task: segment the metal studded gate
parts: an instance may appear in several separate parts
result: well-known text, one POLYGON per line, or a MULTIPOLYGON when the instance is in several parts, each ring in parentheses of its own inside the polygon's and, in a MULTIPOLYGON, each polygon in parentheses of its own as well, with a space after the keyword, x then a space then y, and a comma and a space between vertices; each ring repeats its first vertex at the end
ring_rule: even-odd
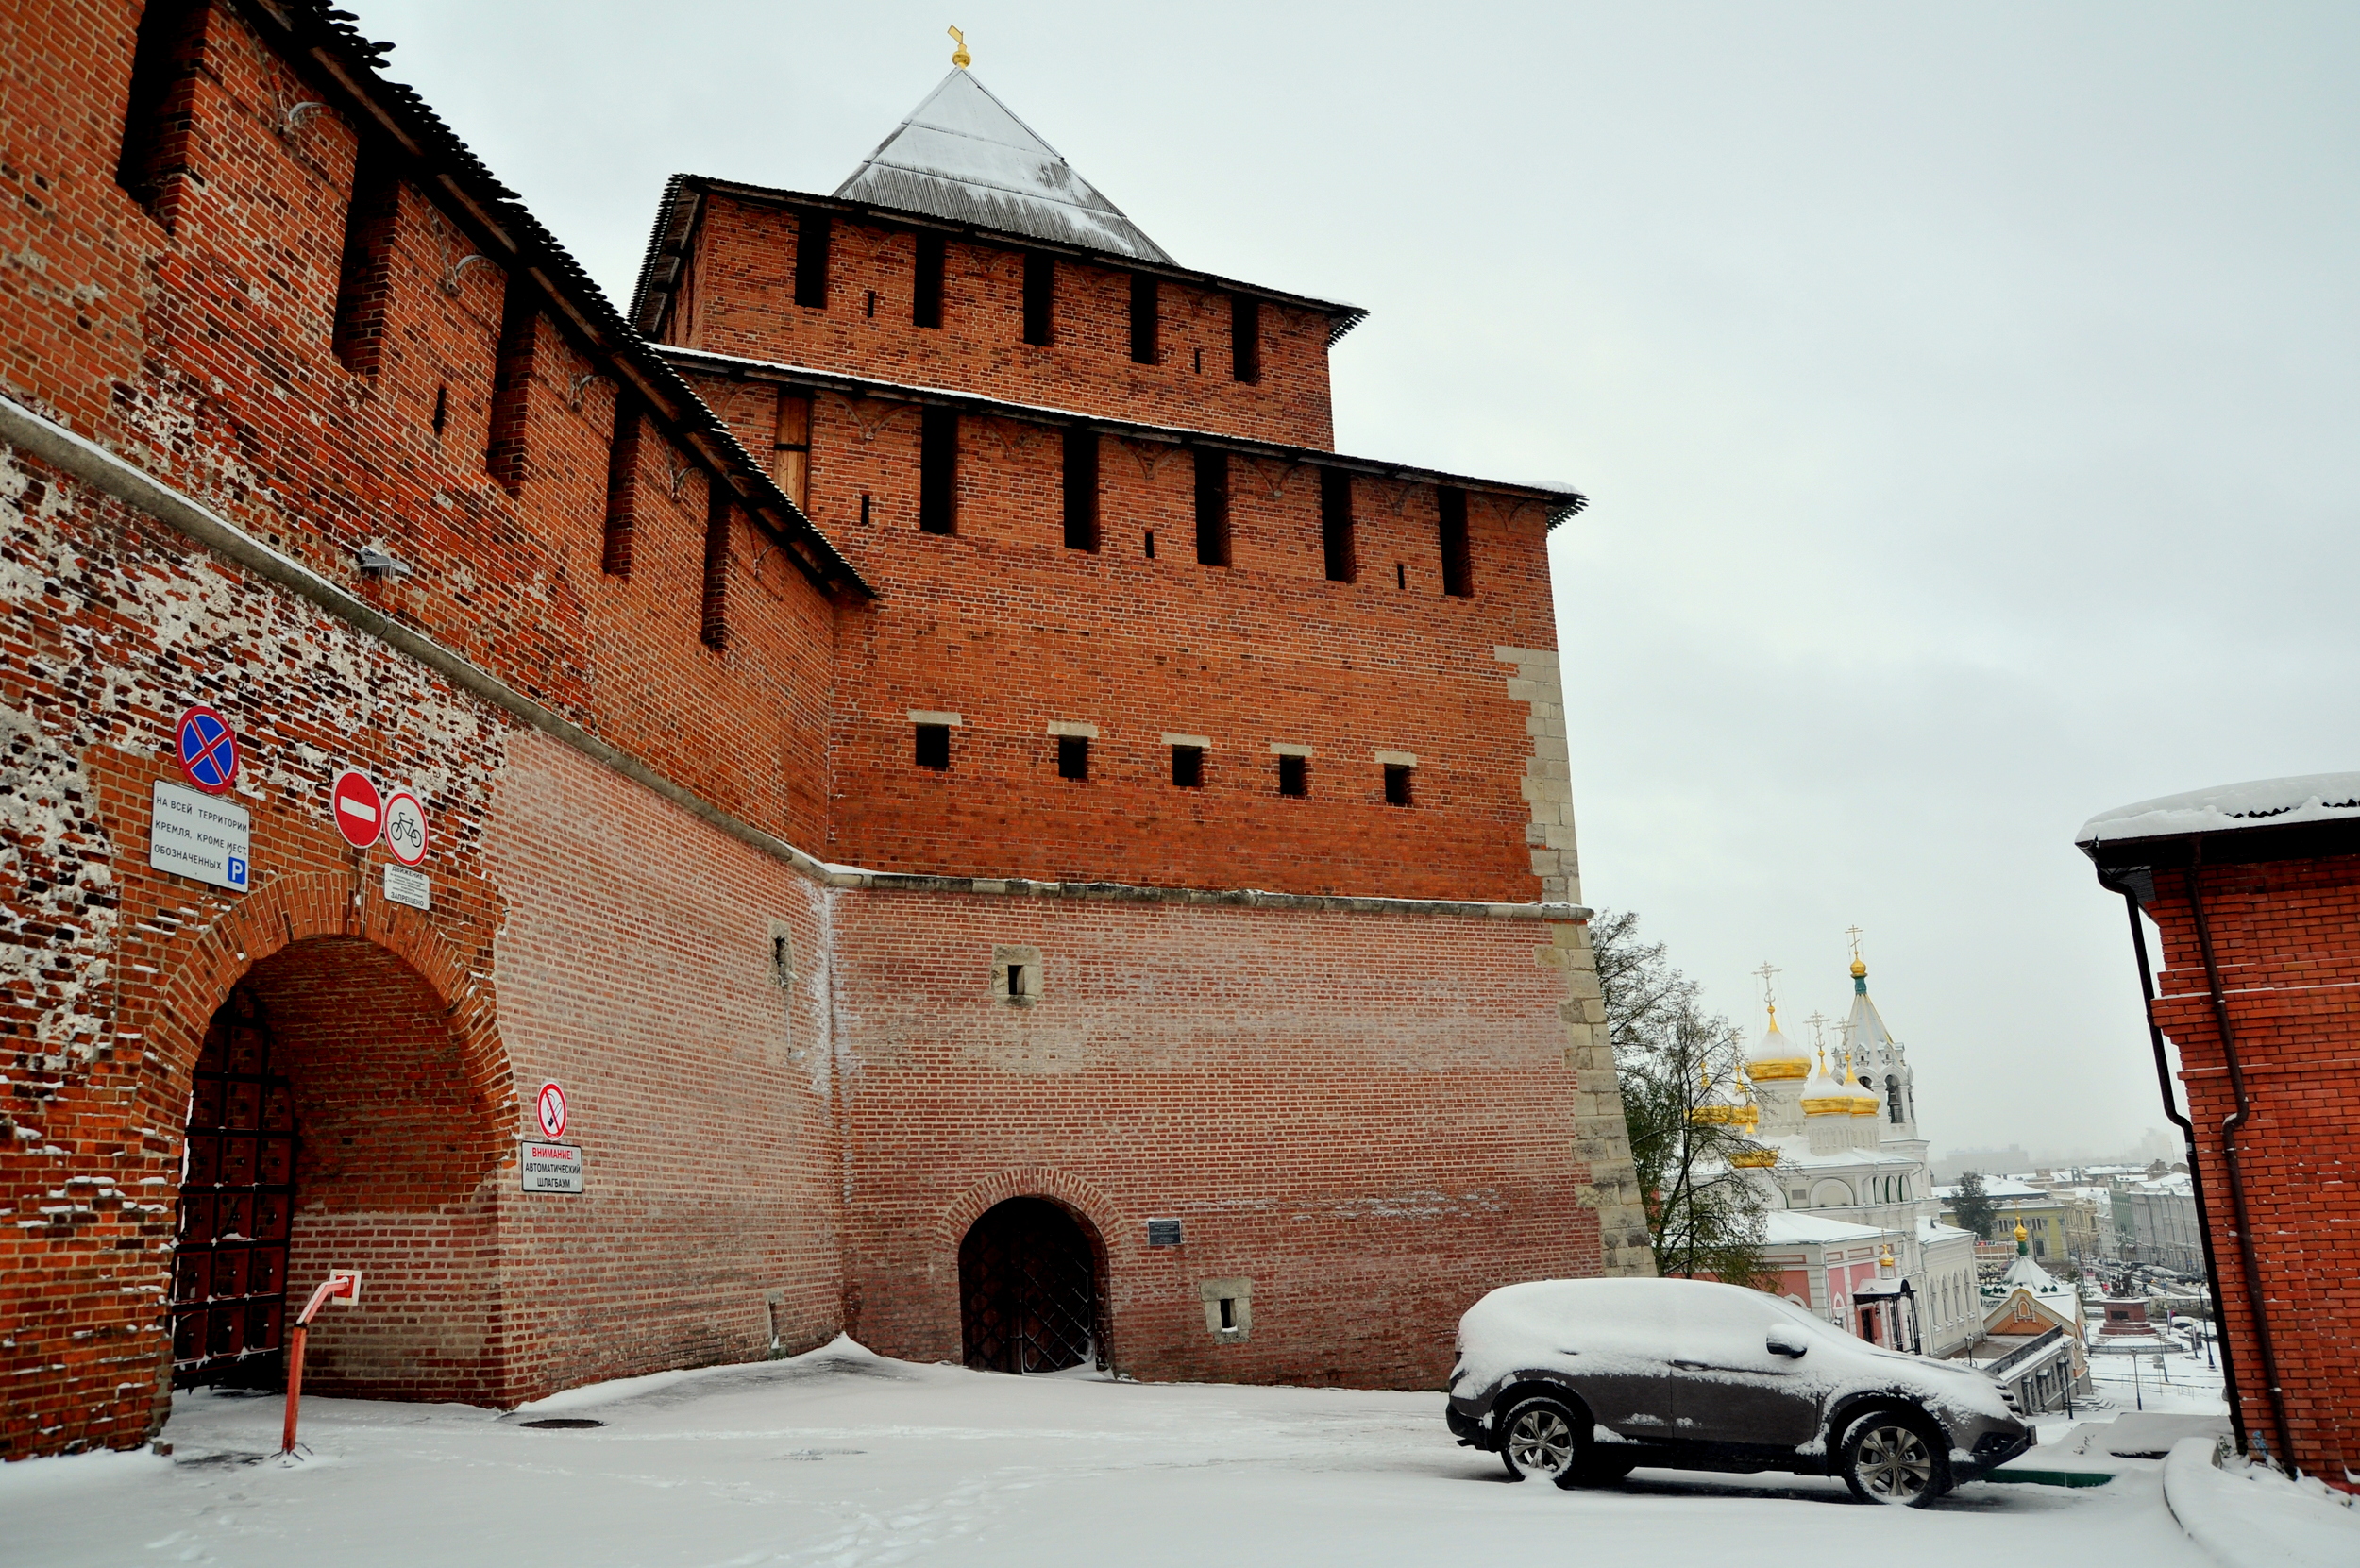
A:
POLYGON ((962 1241, 959 1254, 965 1360, 970 1368, 1012 1373, 1043 1373, 1104 1359, 1095 1248, 1082 1224, 1057 1205, 1039 1198, 1017 1198, 999 1204, 976 1221, 962 1241))
POLYGON ((170 1309, 175 1387, 212 1383, 270 1387, 281 1377, 295 1151, 294 1106, 288 1080, 273 1071, 271 1037, 261 1007, 249 989, 242 985, 211 1021, 194 1072, 189 1110, 170 1309))

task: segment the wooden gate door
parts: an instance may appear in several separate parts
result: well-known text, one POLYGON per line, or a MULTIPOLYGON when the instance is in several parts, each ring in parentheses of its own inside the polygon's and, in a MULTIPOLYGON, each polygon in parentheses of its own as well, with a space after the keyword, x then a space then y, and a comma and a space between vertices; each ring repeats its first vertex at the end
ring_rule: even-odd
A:
POLYGON ((188 1119, 170 1311, 175 1387, 212 1383, 267 1387, 281 1379, 295 1134, 292 1097, 286 1077, 275 1072, 267 1020, 252 992, 242 986, 211 1020, 194 1072, 188 1119))
POLYGON ((1080 1224, 1060 1206, 1042 1199, 1019 1197, 996 1206, 977 1221, 961 1243, 960 1266, 966 1364, 973 1368, 1020 1374, 1054 1371, 1095 1359, 1103 1340, 1098 1331, 1099 1305, 1094 1251, 1080 1224))

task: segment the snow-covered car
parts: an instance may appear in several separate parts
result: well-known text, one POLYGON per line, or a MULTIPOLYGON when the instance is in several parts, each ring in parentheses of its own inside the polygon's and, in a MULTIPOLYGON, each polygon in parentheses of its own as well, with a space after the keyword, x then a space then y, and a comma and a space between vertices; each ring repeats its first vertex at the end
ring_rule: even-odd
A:
POLYGON ((1780 1471, 1841 1476, 1860 1500, 1919 1507, 2027 1450, 2035 1440, 2001 1385, 1972 1366, 1888 1351, 1838 1329, 1795 1305, 1755 1290, 1680 1279, 1590 1279, 1521 1283, 1492 1290, 1463 1315, 1448 1394, 1447 1424, 1462 1444, 1498 1452, 1510 1476, 1544 1475, 1563 1486, 1614 1483, 1639 1466, 1733 1472, 1780 1471))

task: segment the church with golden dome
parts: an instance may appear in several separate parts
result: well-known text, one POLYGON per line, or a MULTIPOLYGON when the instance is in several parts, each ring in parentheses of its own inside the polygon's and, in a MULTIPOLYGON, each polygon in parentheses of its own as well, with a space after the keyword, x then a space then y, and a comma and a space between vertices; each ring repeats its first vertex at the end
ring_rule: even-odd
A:
POLYGON ((1943 1357, 1960 1351, 1979 1336, 1981 1318, 1972 1233, 1942 1222, 1914 1103, 1913 1077, 1904 1046, 1890 1033, 1868 991, 1867 970, 1854 934, 1851 1010, 1830 1041, 1826 1018, 1814 1016, 1808 1047, 1780 1029, 1771 967, 1762 967, 1766 1027, 1744 1053, 1742 1088, 1758 1149, 1737 1158, 1768 1201, 1762 1257, 1781 1294, 1853 1332, 1894 1349, 1943 1357))

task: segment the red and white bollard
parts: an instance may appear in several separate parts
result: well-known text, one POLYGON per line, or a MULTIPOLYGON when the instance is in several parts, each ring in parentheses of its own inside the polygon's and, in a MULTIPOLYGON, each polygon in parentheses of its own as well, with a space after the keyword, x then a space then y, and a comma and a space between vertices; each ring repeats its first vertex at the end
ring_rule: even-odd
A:
POLYGON ((280 1457, 291 1456, 295 1448, 299 1400, 308 1324, 325 1304, 332 1300, 348 1305, 358 1304, 362 1275, 359 1270, 332 1270, 329 1278, 316 1288, 291 1331, 286 1368, 287 1400, 280 1457))

